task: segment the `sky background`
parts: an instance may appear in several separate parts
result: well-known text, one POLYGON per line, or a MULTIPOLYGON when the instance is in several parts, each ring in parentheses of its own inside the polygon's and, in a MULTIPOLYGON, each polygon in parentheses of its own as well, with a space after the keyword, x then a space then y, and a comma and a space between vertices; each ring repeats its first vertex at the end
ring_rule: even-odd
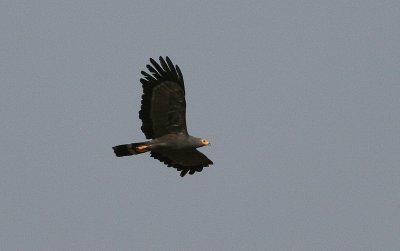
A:
POLYGON ((52 1, 5 1, 0 1, 0 152, 0 250, 400 250, 400 1, 394 1, 209 1, 52 1), (215 162, 213 166, 192 176, 180 177, 179 173, 145 154, 133 157, 115 158, 111 146, 143 140, 138 114, 142 92, 139 76, 151 57, 155 58, 168 55, 182 70, 186 84, 188 129, 191 135, 208 138, 213 144, 200 150, 215 162))

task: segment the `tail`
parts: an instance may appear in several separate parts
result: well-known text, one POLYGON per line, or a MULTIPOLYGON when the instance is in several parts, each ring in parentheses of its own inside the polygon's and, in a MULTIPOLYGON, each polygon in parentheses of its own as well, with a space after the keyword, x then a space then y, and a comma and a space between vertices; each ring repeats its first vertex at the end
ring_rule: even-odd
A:
POLYGON ((120 145, 116 146, 113 147, 114 153, 115 153, 117 157, 121 157, 126 156, 135 155, 143 153, 149 151, 148 146, 146 142, 139 142, 141 143, 136 143, 120 145))

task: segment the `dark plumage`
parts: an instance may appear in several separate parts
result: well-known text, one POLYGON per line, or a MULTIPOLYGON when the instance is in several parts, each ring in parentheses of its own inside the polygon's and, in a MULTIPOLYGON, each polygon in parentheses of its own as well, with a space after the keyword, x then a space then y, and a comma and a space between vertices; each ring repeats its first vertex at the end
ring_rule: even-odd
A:
POLYGON ((204 168, 214 163, 195 148, 210 144, 207 140, 190 136, 187 131, 186 120, 186 107, 184 82, 182 74, 178 66, 173 64, 168 57, 164 58, 160 57, 160 66, 155 60, 150 59, 151 65, 147 65, 149 73, 142 71, 143 78, 139 80, 142 84, 143 92, 141 106, 139 117, 142 121, 142 126, 141 128, 147 139, 151 141, 121 145, 113 147, 115 153, 117 157, 134 155, 150 151, 150 155, 154 158, 159 160, 168 166, 176 168, 180 172, 182 177, 189 173, 201 172, 204 168))

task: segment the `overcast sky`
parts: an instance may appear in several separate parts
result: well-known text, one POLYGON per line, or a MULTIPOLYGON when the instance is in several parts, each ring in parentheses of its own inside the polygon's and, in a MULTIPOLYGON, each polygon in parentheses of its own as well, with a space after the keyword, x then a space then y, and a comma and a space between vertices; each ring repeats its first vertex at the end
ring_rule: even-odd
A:
POLYGON ((232 1, 57 1, 5 1, 0 1, 0 152, 0 250, 400 250, 400 1, 393 1, 232 1), (168 55, 181 69, 185 78, 188 128, 192 135, 209 139, 212 145, 201 149, 215 164, 200 173, 182 178, 176 170, 167 167, 147 154, 132 157, 115 158, 111 146, 144 140, 138 115, 142 91, 139 77, 151 57, 155 58, 168 55))

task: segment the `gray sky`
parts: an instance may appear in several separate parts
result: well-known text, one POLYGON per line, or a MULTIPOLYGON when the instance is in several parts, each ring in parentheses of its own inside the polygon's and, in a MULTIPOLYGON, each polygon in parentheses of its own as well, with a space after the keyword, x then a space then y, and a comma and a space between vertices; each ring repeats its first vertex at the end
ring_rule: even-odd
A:
POLYGON ((310 250, 400 250, 400 234, 400 1, 333 1, 218 1, 66 1, 57 4, 52 1, 1 1, 0 6, 0 126, 1 170, 0 179, 0 250, 310 250), (144 140, 138 113, 141 98, 140 71, 144 70, 149 57, 169 56, 182 70, 186 82, 188 131, 195 136, 208 138, 213 146, 200 149, 214 161, 215 165, 195 175, 181 178, 178 172, 145 155, 117 159, 110 148, 114 145, 144 140))

